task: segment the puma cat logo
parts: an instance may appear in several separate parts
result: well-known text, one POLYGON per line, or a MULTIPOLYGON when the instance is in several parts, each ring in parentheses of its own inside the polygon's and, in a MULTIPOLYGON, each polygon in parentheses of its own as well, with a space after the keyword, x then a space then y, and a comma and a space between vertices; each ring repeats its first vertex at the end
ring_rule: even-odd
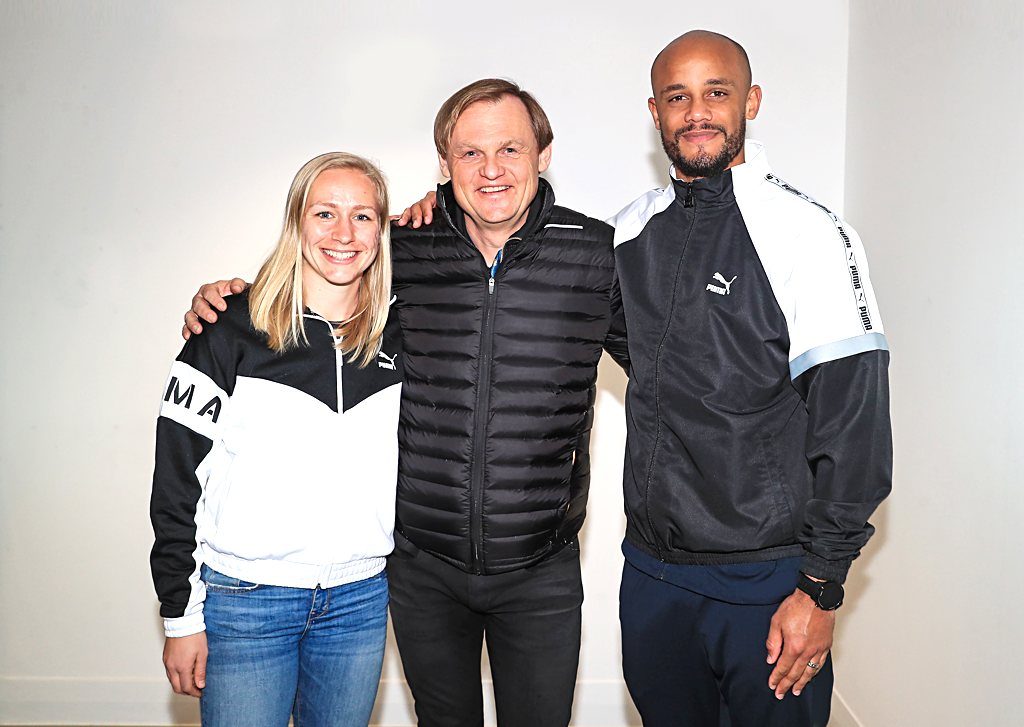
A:
POLYGON ((397 370, 396 368, 395 359, 397 358, 397 354, 389 357, 382 351, 377 355, 385 360, 382 361, 378 360, 377 363, 380 368, 391 370, 397 370))
POLYGON ((734 276, 732 279, 727 281, 721 273, 715 272, 712 279, 722 284, 721 286, 710 283, 707 285, 706 290, 721 295, 729 295, 731 290, 731 286, 738 276, 734 276))

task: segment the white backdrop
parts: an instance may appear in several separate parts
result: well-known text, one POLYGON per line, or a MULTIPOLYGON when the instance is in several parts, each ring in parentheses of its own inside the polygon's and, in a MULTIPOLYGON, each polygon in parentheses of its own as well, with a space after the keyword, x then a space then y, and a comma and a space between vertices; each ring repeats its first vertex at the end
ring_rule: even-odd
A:
POLYGON ((878 512, 879 538, 850 580, 861 596, 841 618, 841 691, 864 725, 1024 725, 1020 655, 1024 649, 1024 626, 1016 608, 1024 599, 1024 567, 1021 562, 1024 509, 1024 384, 1020 378, 1024 354, 1024 308, 1018 281, 1024 262, 1021 207, 1024 196, 1024 101, 1019 90, 1024 86, 1024 7, 1008 0, 966 4, 953 0, 932 0, 926 13, 916 1, 864 0, 851 4, 847 208, 864 239, 873 241, 872 272, 892 349, 895 479, 893 495, 878 512))
MULTIPOLYGON (((161 385, 179 345, 180 316, 199 282, 237 274, 250 278, 276 237, 288 182, 301 163, 320 152, 344 148, 378 160, 390 180, 396 208, 418 197, 438 179, 430 131, 435 110, 450 93, 476 77, 510 76, 538 96, 555 128, 554 160, 549 174, 561 203, 602 218, 662 180, 667 166, 646 109, 649 63, 669 39, 699 26, 726 33, 745 44, 766 97, 750 135, 767 143, 772 163, 783 176, 838 211, 844 198, 848 2, 682 3, 525 1, 502 7, 470 2, 75 2, 0 0, 0 290, 9 328, 0 356, 0 723, 162 723, 195 721, 194 701, 172 698, 159 661, 162 637, 146 559, 151 541, 147 513, 154 427, 161 385)), ((620 491, 623 376, 605 361, 601 369, 590 514, 583 539, 587 600, 575 724, 602 725, 637 723, 620 677, 616 597, 623 523, 620 491)), ((376 719, 385 725, 413 723, 394 648, 388 654, 376 719)))

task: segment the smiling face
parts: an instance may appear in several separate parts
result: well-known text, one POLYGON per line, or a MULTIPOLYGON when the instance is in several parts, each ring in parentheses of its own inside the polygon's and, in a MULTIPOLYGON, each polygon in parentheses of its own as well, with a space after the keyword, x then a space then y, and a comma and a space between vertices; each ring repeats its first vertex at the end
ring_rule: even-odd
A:
POLYGON ((687 181, 697 178, 720 174, 730 167, 743 162, 743 147, 747 120, 756 118, 761 98, 761 88, 750 85, 750 71, 745 55, 737 45, 723 36, 696 30, 678 38, 660 53, 652 68, 652 88, 654 95, 649 101, 649 108, 662 139, 663 148, 675 167, 679 177, 687 181))
POLYGON ((498 102, 482 101, 467 106, 454 125, 446 154, 438 157, 443 174, 452 179, 455 198, 467 216, 467 228, 479 248, 482 238, 499 246, 524 223, 531 203, 537 194, 539 174, 547 168, 550 161, 551 146, 539 150, 526 106, 517 97, 503 96, 498 102))
POLYGON ((379 252, 381 212, 374 183, 363 172, 348 168, 332 168, 321 172, 310 187, 301 221, 302 272, 305 303, 322 314, 337 307, 324 298, 340 295, 354 303, 361 277, 373 262, 379 252))

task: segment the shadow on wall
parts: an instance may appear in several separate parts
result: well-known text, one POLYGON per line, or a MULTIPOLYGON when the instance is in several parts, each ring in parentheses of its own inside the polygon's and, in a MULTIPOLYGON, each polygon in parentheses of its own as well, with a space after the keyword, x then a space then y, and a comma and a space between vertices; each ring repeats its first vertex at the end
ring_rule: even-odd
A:
POLYGON ((620 405, 624 405, 626 388, 628 380, 621 368, 608 355, 603 355, 599 363, 597 385, 599 392, 605 392, 612 395, 620 405))
MULTIPOLYGON (((620 406, 624 407, 628 378, 622 370, 609 356, 604 355, 599 365, 598 386, 600 391, 610 394, 620 406)), ((641 719, 633 704, 625 684, 623 682, 618 688, 620 689, 623 708, 622 720, 625 725, 641 725, 641 719)), ((619 644, 619 653, 621 653, 621 633, 616 633, 615 639, 619 644)), ((652 154, 652 160, 664 158, 652 154)))
POLYGON ((200 725, 200 719, 199 700, 193 697, 177 695, 172 692, 169 683, 167 687, 168 695, 168 712, 171 716, 171 724, 178 725, 200 725))
MULTIPOLYGON (((624 372, 607 354, 603 354, 599 362, 597 382, 598 398, 602 392, 611 395, 620 406, 624 406, 626 388, 628 380, 624 372)), ((587 517, 578 535, 581 551, 587 553, 592 519, 587 517)), ((594 445, 592 438, 591 451, 592 458, 594 445)))
MULTIPOLYGON (((846 594, 842 608, 838 611, 834 643, 840 650, 845 639, 846 624, 852 620, 850 617, 856 610, 871 582, 871 564, 877 553, 883 549, 888 538, 889 504, 888 500, 882 503, 870 521, 876 530, 860 556, 854 561, 845 584, 846 594)), ((837 674, 837 681, 842 677, 837 674)))
MULTIPOLYGON (((611 395, 620 407, 624 406, 628 379, 620 367, 607 355, 603 355, 599 363, 597 384, 599 397, 602 393, 611 395)), ((629 725, 641 725, 641 719, 634 706, 624 682, 617 685, 609 685, 608 689, 617 689, 621 691, 622 714, 620 724, 629 725)), ((589 524, 593 521, 588 517, 580 533, 581 550, 588 553, 587 544, 590 538, 589 524)), ((586 650, 589 638, 587 622, 584 618, 583 628, 582 651, 586 650)), ((616 630, 614 637, 618 647, 617 652, 621 653, 621 634, 616 630)), ((574 703, 580 704, 579 683, 574 703)), ((615 460, 621 462, 622 451, 615 460)), ((619 539, 624 534, 620 533, 615 535, 619 539)), ((606 533, 595 538, 607 537, 606 533)), ((581 653, 581 663, 585 662, 581 653)), ((622 478, 616 477, 617 482, 622 478)))

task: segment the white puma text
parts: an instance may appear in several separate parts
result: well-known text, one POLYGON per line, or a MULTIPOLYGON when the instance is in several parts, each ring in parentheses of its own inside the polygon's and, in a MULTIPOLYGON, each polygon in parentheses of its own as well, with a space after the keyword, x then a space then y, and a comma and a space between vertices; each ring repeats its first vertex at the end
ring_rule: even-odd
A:
POLYGON ((731 286, 738 276, 733 276, 733 279, 727 281, 721 273, 717 272, 712 276, 714 280, 723 284, 720 286, 710 282, 705 289, 720 295, 729 295, 731 291, 731 286))

